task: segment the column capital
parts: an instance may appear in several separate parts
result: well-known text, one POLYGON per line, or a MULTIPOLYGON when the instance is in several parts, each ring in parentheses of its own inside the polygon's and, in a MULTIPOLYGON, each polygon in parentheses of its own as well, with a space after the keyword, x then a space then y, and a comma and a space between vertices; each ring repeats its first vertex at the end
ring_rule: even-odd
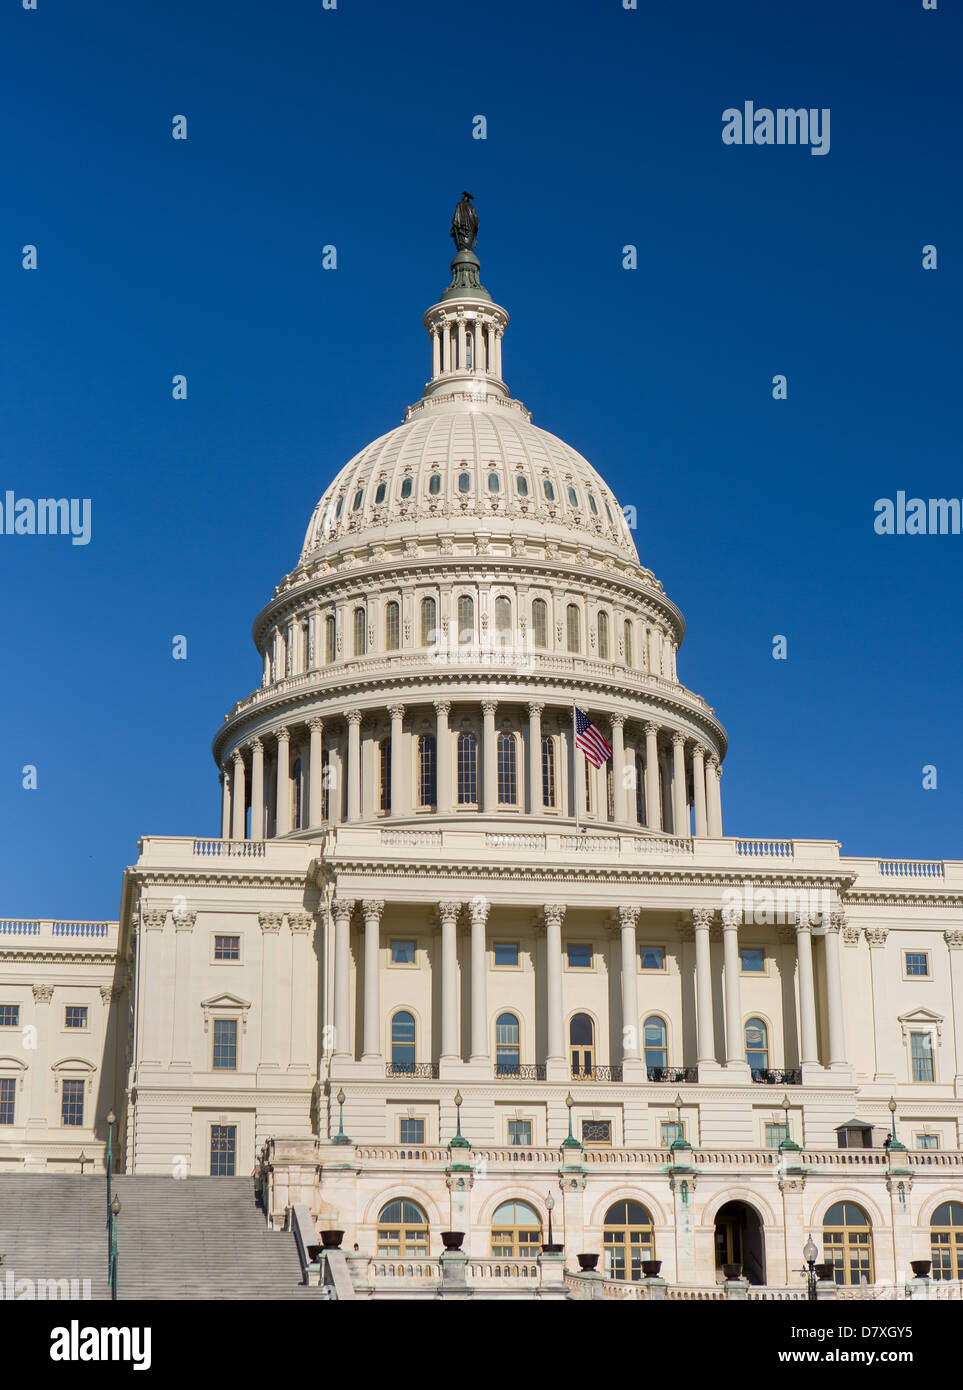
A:
POLYGON ((345 718, 348 724, 357 726, 361 723, 363 716, 363 712, 359 709, 352 709, 345 712, 345 718))
POLYGON ((258 914, 259 924, 263 934, 274 934, 279 933, 283 914, 276 912, 263 912, 258 914))
POLYGON ((342 919, 350 919, 355 906, 355 900, 339 897, 335 897, 331 903, 331 912, 335 920, 342 919))
POLYGON ((715 753, 709 752, 705 760, 708 768, 721 777, 721 765, 718 757, 715 753))
POLYGON ((162 930, 166 923, 167 911, 162 909, 145 909, 143 913, 143 919, 145 930, 162 930))
POLYGON ((691 753, 694 758, 700 758, 704 762, 708 754, 708 749, 701 743, 694 738, 691 742, 691 753))
POLYGON ((384 909, 385 903, 383 899, 364 899, 362 902, 362 912, 365 922, 376 920, 380 922, 380 919, 384 909))
POLYGON ((647 737, 657 737, 661 730, 661 726, 648 720, 643 725, 644 732, 647 737))
POLYGON ((324 720, 319 716, 312 716, 307 720, 307 724, 310 730, 320 733, 323 731, 324 725, 324 720))
POLYGON ((741 909, 733 906, 728 906, 721 910, 721 917, 724 930, 736 928, 742 924, 743 917, 743 913, 741 909))
POLYGON ((448 717, 451 707, 451 700, 437 700, 433 702, 436 715, 448 717))
POLYGON ((529 717, 540 716, 545 708, 544 702, 538 701, 530 701, 527 705, 529 717))
POLYGON ((620 928, 628 928, 635 929, 641 909, 641 905, 622 904, 618 908, 618 917, 620 928))
POLYGON ((482 713, 487 717, 493 717, 498 707, 498 701, 493 699, 484 699, 481 702, 482 713))
POLYGON ((671 741, 674 747, 684 747, 686 740, 685 734, 680 731, 674 731, 671 736, 671 741))
POLYGON ((184 909, 175 909, 172 914, 175 931, 193 931, 197 916, 197 912, 184 909))
POLYGON ((691 912, 692 926, 697 929, 704 929, 708 930, 712 923, 714 915, 713 909, 703 908, 692 908, 691 912))
POLYGON ((52 1000, 53 990, 53 986, 49 984, 35 984, 31 986, 34 1002, 47 1004, 52 1000))
POLYGON ((818 918, 814 917, 807 913, 798 913, 795 918, 794 929, 798 939, 799 934, 810 934, 814 924, 818 923, 818 918))
POLYGON ((556 926, 560 928, 566 911, 566 905, 558 903, 548 903, 543 905, 542 910, 543 916, 546 926, 556 926))
POLYGON ((468 909, 470 920, 473 926, 480 924, 485 926, 490 910, 490 900, 480 895, 471 899, 468 905, 468 909))
POLYGON ((461 901, 451 901, 446 900, 436 903, 436 910, 439 921, 443 924, 446 922, 456 921, 461 911, 462 905, 461 901))
POLYGON ((387 708, 392 721, 403 719, 405 712, 405 708, 404 704, 398 703, 394 703, 387 708))
POLYGON ((624 728, 626 721, 626 716, 619 713, 610 715, 610 724, 612 728, 624 728))
POLYGON ((285 742, 286 743, 290 741, 290 730, 287 726, 283 726, 275 732, 275 736, 277 743, 285 742))
POLYGON ((955 930, 949 929, 943 932, 945 942, 950 950, 963 949, 963 930, 955 930))
POLYGON ((846 920, 845 915, 841 912, 832 912, 826 917, 823 920, 826 931, 835 934, 841 933, 846 924, 846 920))
POLYGON ((244 759, 243 750, 238 746, 231 755, 232 761, 235 765, 235 767, 239 764, 243 764, 244 759))
POLYGON ((261 737, 256 734, 250 741, 248 745, 252 752, 252 753, 261 751, 263 748, 263 741, 261 737))
POLYGON ((314 918, 313 914, 305 912, 286 913, 289 927, 292 933, 299 934, 305 934, 309 933, 314 925, 314 918))
POLYGON ((879 948, 885 946, 889 932, 889 928, 879 927, 874 928, 864 928, 864 934, 870 948, 879 948))

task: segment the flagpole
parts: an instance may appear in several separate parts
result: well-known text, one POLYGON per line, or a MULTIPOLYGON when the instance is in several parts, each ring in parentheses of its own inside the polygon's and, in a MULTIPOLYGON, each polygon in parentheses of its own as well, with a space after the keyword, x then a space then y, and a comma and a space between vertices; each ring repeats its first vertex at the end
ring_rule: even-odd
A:
POLYGON ((580 801, 577 770, 577 758, 578 754, 577 737, 576 704, 573 700, 573 775, 574 787, 573 791, 575 806, 576 832, 580 834, 580 801))

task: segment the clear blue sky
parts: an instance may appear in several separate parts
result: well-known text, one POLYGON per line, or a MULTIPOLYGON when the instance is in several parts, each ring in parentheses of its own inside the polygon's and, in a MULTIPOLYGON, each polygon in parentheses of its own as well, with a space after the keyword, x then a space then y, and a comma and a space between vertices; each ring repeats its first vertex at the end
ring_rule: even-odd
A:
POLYGON ((0 535, 5 654, 0 725, 0 915, 112 916, 140 834, 217 834, 219 790, 209 742, 228 707, 260 682, 250 621, 294 563, 315 501, 334 472, 420 395, 430 355, 419 317, 448 281, 448 219, 462 187, 476 194, 484 283, 513 316, 505 346, 505 375, 536 421, 581 450, 639 515, 638 550, 688 618, 679 676, 715 706, 731 737, 722 790, 728 834, 837 838, 851 855, 961 857, 960 583, 963 537, 877 537, 872 503, 894 493, 960 497, 960 90, 963 23, 950 0, 928 14, 917 0, 648 4, 626 13, 618 0, 497 0, 479 5, 302 0, 42 0, 34 13, 9 0, 0 17, 2 152, 0 495, 91 497, 92 543, 0 535), (743 104, 831 109, 831 152, 722 144, 722 111, 743 104), (170 399, 174 373, 188 375, 188 401, 170 399), (771 400, 773 374, 788 375, 788 401, 771 400), (321 271, 323 244, 337 244, 339 269, 321 271), (621 247, 638 245, 639 270, 621 269, 621 247), (187 635, 189 660, 171 660, 171 637, 187 635), (772 661, 773 635, 788 636, 789 661, 772 661), (21 246, 38 246, 39 269, 21 269, 21 246), (920 268, 926 243, 938 245, 939 271, 920 268), (188 116, 188 141, 171 140, 175 114, 188 116), (938 790, 922 790, 923 765, 937 765, 938 790), (472 116, 487 116, 488 140, 472 139, 472 116), (21 789, 25 764, 37 765, 38 790, 21 789))

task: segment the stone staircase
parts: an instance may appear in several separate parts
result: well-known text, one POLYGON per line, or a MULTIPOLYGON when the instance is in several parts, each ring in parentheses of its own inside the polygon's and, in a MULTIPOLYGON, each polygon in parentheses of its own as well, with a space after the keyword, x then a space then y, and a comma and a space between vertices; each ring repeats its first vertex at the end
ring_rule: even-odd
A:
MULTIPOLYGON (((116 1176, 113 1187, 122 1204, 118 1228, 118 1298, 123 1299, 215 1300, 319 1298, 319 1290, 302 1286, 300 1262, 292 1233, 269 1231, 255 1201, 252 1178, 185 1178, 116 1176)), ((90 1278, 92 1298, 109 1298, 107 1275, 106 1189, 104 1176, 4 1175, 0 1175, 0 1253, 5 1255, 0 1282, 8 1269, 18 1278, 90 1278)))

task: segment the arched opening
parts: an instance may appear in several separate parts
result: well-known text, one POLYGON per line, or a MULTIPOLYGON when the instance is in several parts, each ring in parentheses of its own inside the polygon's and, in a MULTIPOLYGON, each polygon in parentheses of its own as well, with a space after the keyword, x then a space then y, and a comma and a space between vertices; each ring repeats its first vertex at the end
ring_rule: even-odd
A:
POLYGON ((477 740, 473 732, 461 732, 458 737, 456 746, 457 758, 457 801, 459 805, 477 805, 477 740))
POLYGON ((391 1066, 393 1074, 414 1075, 416 1062, 416 1026, 414 1017, 408 1010, 398 1010, 391 1019, 391 1066))
POLYGON ((743 1201, 730 1201, 720 1208, 715 1220, 715 1267, 718 1278, 724 1277, 724 1266, 740 1266, 742 1275, 755 1285, 765 1284, 765 1247, 762 1221, 755 1209, 743 1201))
POLYGON ((421 646, 433 646, 436 639, 436 604, 433 597, 427 597, 422 600, 421 607, 421 646))
POLYGON ((871 1224, 865 1212, 855 1203, 846 1201, 836 1203, 829 1208, 823 1219, 824 1261, 833 1264, 835 1283, 843 1285, 859 1285, 864 1277, 868 1283, 874 1283, 874 1268, 871 1224))
POLYGON ((547 605, 544 599, 537 598, 532 601, 532 620, 533 642, 536 649, 546 649, 548 645, 547 605))
POLYGON ((757 1017, 748 1019, 745 1025, 745 1040, 746 1060, 755 1079, 762 1079, 755 1074, 767 1072, 769 1065, 768 1031, 765 1022, 757 1017))
POLYGON ((385 614, 385 649, 389 651, 396 650, 400 647, 400 604, 396 601, 391 601, 386 605, 385 614))
POLYGON ((436 743, 435 736, 430 734, 421 734, 418 740, 418 804, 422 807, 430 807, 436 803, 436 743))
POLYGON ((377 1233, 377 1248, 379 1256, 403 1257, 428 1256, 428 1224, 426 1215, 419 1205, 407 1199, 396 1199, 385 1206, 379 1215, 377 1233))
POLYGON ((963 1280, 963 1202, 949 1201, 938 1206, 931 1217, 930 1230, 932 1276, 933 1280, 963 1280))
POLYGON ((642 1279, 642 1262, 655 1259, 652 1220, 646 1208, 634 1201, 627 1200, 615 1203, 605 1214, 603 1229, 604 1264, 606 1278, 627 1281, 637 1281, 642 1279))
POLYGON ((584 1013, 578 1013, 573 1016, 570 1022, 570 1054, 572 1077, 591 1076, 595 1069, 594 1026, 592 1019, 584 1013))
POLYGON ((391 740, 389 736, 380 740, 378 747, 379 757, 379 800, 380 810, 385 813, 391 812, 391 740))
POLYGON ((493 1216, 491 1237, 492 1243, 492 1256, 496 1258, 523 1258, 538 1256, 541 1243, 541 1228, 539 1216, 527 1202, 510 1201, 499 1205, 493 1216))
POLYGON ((519 1021, 516 1015, 511 1013, 503 1013, 496 1019, 496 1055, 495 1072, 496 1076, 517 1076, 520 1070, 520 1032, 519 1021))
POLYGON ((515 805, 517 800, 516 740, 514 733, 503 732, 498 734, 496 749, 497 795, 499 805, 515 805))

